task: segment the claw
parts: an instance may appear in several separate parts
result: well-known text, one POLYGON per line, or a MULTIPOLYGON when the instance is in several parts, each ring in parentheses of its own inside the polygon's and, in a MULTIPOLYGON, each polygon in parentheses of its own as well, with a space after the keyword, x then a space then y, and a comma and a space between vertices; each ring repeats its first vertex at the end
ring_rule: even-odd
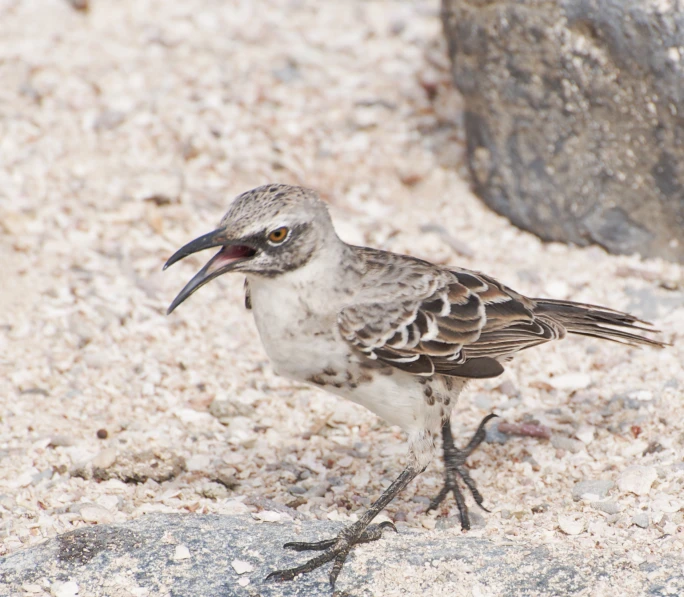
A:
POLYGON ((395 525, 390 521, 384 521, 380 523, 377 526, 382 529, 387 528, 391 528, 394 532, 398 533, 398 531, 395 525))
POLYGON ((282 582, 292 580, 296 575, 290 570, 278 570, 273 572, 272 572, 267 575, 265 580, 269 581, 282 582))

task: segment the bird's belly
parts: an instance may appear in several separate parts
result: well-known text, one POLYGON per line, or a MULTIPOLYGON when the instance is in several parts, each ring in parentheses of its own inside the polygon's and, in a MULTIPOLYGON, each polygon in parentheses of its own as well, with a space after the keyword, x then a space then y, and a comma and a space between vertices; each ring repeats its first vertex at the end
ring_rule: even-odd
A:
POLYGON ((397 370, 390 375, 379 373, 371 373, 369 380, 367 372, 362 373, 360 383, 355 382, 360 378, 353 377, 351 384, 344 384, 339 389, 333 386, 324 388, 365 407, 391 424, 399 426, 408 432, 421 429, 432 425, 426 421, 426 406, 423 396, 422 389, 415 378, 409 377, 402 379, 405 374, 397 370))

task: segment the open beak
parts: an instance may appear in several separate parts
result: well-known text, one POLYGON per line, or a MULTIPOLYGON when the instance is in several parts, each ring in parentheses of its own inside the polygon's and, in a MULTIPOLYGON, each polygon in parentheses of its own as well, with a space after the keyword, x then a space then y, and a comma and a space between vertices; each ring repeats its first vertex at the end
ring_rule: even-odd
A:
POLYGON ((167 310, 167 315, 169 314, 192 294, 201 287, 215 278, 233 269, 236 264, 250 258, 256 254, 256 249, 236 241, 228 239, 223 229, 218 229, 194 240, 184 246, 171 256, 164 266, 164 270, 187 256, 209 248, 221 246, 221 250, 190 280, 175 298, 167 310))

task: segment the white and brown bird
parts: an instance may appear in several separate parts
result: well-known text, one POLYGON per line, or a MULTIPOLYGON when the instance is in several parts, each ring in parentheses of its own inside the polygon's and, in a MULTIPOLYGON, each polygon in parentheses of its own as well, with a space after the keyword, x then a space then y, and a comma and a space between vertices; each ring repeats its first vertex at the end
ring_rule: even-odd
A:
POLYGON ((639 335, 645 323, 628 314, 597 306, 551 299, 527 298, 486 275, 455 267, 438 266, 413 257, 344 243, 337 235, 326 207, 313 190, 274 183, 238 195, 217 229, 183 246, 167 261, 165 268, 191 254, 213 247, 222 248, 177 295, 168 310, 168 314, 204 284, 227 272, 246 273, 246 305, 251 308, 263 344, 277 374, 311 384, 365 406, 390 423, 402 427, 408 434, 409 462, 401 474, 358 521, 345 528, 337 537, 322 542, 285 544, 296 550, 321 550, 321 554, 298 567, 274 572, 269 577, 285 581, 332 561, 330 580, 333 586, 353 545, 380 538, 383 525, 370 524, 376 515, 429 464, 434 452, 436 436, 443 433, 446 476, 444 488, 431 504, 433 508, 451 491, 455 495, 464 528, 469 527, 466 505, 456 480, 460 476, 481 506, 483 501, 463 465, 467 456, 483 440, 486 417, 464 451, 455 448, 449 423, 450 411, 469 378, 491 378, 503 373, 503 364, 518 351, 564 337, 567 332, 633 345, 663 346, 661 342, 639 335))

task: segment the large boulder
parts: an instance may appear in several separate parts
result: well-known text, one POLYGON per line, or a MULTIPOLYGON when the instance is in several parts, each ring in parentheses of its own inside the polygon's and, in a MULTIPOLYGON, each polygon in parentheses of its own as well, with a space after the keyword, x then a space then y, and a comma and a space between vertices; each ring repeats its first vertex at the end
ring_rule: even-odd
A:
POLYGON ((475 190, 491 208, 546 240, 559 240, 583 245, 596 243, 615 253, 637 253, 684 262, 684 136, 681 123, 684 109, 684 5, 679 2, 650 0, 443 0, 443 19, 455 82, 465 99, 468 160, 475 190))

